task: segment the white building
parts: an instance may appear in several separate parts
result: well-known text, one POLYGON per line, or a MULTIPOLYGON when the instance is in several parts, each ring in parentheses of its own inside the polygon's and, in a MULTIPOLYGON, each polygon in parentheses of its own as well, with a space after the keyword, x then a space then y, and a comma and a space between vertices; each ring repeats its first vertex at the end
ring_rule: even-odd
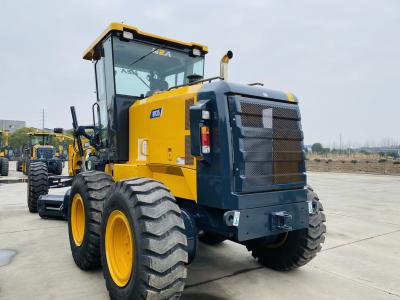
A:
POLYGON ((26 127, 26 123, 25 121, 9 120, 1 120, 0 118, 0 130, 14 131, 21 128, 26 127))

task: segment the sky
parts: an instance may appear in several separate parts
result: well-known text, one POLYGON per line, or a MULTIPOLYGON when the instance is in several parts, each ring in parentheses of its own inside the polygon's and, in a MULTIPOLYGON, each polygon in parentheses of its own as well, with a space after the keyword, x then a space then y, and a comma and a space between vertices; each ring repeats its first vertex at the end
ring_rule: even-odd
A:
POLYGON ((235 54, 229 65, 229 80, 238 83, 263 82, 266 88, 293 92, 299 98, 306 144, 320 142, 327 146, 339 146, 340 136, 343 145, 373 145, 383 143, 400 142, 400 1, 396 0, 316 0, 176 1, 72 0, 68 1, 48 0, 2 0, 0 6, 0 119, 26 120, 28 126, 41 127, 43 108, 45 112, 45 128, 60 127, 71 128, 70 105, 76 106, 80 124, 91 124, 91 106, 95 100, 95 86, 92 63, 82 59, 82 53, 110 22, 117 21, 136 26, 145 31, 186 41, 198 42, 209 46, 205 68, 206 78, 218 75, 220 58, 229 49, 235 54))

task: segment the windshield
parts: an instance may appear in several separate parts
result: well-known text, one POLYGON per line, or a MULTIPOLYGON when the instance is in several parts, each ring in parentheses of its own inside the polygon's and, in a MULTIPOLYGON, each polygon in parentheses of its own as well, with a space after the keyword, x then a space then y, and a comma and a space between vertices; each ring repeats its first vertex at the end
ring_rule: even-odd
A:
POLYGON ((147 97, 157 91, 166 90, 172 87, 188 83, 187 75, 198 75, 203 77, 204 69, 204 57, 193 57, 184 52, 167 48, 154 46, 135 41, 125 42, 114 36, 113 45, 116 94, 142 97, 147 97))
POLYGON ((31 138, 31 145, 33 146, 38 144, 43 145, 51 145, 55 144, 55 139, 50 135, 32 135, 31 138))

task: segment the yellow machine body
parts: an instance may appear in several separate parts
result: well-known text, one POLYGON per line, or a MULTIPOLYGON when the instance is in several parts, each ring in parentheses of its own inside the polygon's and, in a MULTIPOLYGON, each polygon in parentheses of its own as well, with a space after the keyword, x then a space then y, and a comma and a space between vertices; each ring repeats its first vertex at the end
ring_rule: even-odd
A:
POLYGON ((147 177, 159 180, 169 187, 172 193, 177 197, 196 201, 197 197, 196 184, 196 160, 190 153, 189 107, 197 101, 197 93, 201 86, 197 85, 187 86, 155 94, 151 97, 136 101, 129 109, 129 161, 121 164, 108 164, 105 169, 117 180, 133 177, 147 177), (150 118, 151 111, 161 109, 161 117, 150 118))
POLYGON ((0 157, 6 157, 8 154, 8 152, 7 148, 9 144, 8 143, 8 138, 9 134, 8 131, 0 131, 0 157))
MULTIPOLYGON (((68 175, 70 176, 74 176, 81 171, 81 167, 83 159, 79 154, 79 152, 76 148, 76 145, 72 144, 68 144, 68 175)), ((84 150, 84 158, 86 158, 90 153, 94 153, 95 149, 94 148, 90 146, 86 146, 83 150, 84 150)), ((82 138, 82 143, 87 144, 89 140, 82 138)))

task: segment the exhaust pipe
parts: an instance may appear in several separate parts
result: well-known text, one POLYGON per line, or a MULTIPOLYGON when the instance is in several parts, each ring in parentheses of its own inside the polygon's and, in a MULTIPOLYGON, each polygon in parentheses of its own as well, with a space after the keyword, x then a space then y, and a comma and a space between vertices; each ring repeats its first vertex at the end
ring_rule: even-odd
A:
POLYGON ((223 80, 227 80, 228 78, 228 65, 229 61, 233 56, 233 52, 229 50, 222 58, 220 62, 220 76, 223 80))

